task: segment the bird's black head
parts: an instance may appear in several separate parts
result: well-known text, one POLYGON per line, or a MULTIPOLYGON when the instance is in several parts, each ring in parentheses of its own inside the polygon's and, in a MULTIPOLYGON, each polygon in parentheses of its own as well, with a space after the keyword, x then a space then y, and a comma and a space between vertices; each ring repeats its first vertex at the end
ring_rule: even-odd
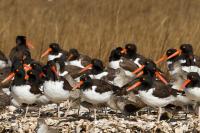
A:
POLYGON ((98 59, 92 59, 91 63, 92 65, 92 70, 95 74, 95 71, 98 75, 98 73, 103 71, 104 70, 104 66, 102 61, 98 59))
POLYGON ((80 82, 82 82, 81 86, 79 87, 82 89, 86 89, 92 86, 92 80, 90 76, 86 74, 82 75, 80 78, 80 82))
POLYGON ((144 72, 149 72, 153 74, 156 72, 157 68, 156 64, 152 61, 152 60, 148 59, 144 61, 145 68, 144 66, 144 72))
POLYGON ((43 69, 41 64, 39 62, 33 61, 33 63, 32 61, 30 65, 32 69, 38 72, 40 78, 46 77, 45 76, 44 72, 43 74, 43 69))
POLYGON ((58 79, 59 76, 57 70, 55 62, 51 60, 52 61, 48 61, 47 63, 48 64, 43 67, 43 72, 46 76, 46 79, 49 80, 54 80, 54 81, 58 79))
POLYGON ((111 52, 109 59, 110 63, 112 61, 116 61, 120 59, 122 57, 123 53, 122 54, 123 48, 122 47, 118 47, 113 50, 111 52))
POLYGON ((135 44, 129 43, 125 45, 125 47, 127 54, 126 53, 127 58, 134 58, 135 55, 137 51, 137 48, 135 44))
POLYGON ((26 45, 26 36, 17 36, 16 39, 16 44, 19 45, 26 45))
POLYGON ((52 51, 50 52, 54 53, 57 53, 61 51, 61 49, 58 43, 51 43, 49 46, 50 49, 51 47, 52 51))
POLYGON ((153 83, 153 78, 151 76, 147 75, 143 75, 143 76, 139 78, 139 80, 142 84, 144 86, 151 86, 153 83))
POLYGON ((77 49, 73 48, 69 50, 69 54, 68 61, 70 61, 78 59, 80 56, 80 54, 77 49))
POLYGON ((182 52, 182 53, 187 54, 193 54, 193 48, 191 44, 182 44, 180 47, 180 48, 182 52))

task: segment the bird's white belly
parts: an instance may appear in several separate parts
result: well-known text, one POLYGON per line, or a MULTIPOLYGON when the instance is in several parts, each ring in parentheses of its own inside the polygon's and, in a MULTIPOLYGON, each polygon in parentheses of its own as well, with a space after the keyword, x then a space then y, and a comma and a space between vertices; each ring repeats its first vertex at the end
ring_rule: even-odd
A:
POLYGON ((76 67, 84 68, 84 66, 82 64, 80 59, 78 60, 76 60, 68 62, 69 65, 78 66, 76 67))
POLYGON ((113 93, 112 91, 101 93, 101 94, 97 92, 96 93, 94 87, 91 91, 91 89, 89 89, 82 91, 82 95, 84 100, 86 101, 94 104, 105 103, 109 100, 113 93))
POLYGON ((198 72, 196 73, 200 74, 200 68, 196 66, 184 66, 183 65, 182 70, 188 73, 193 72, 198 72))
POLYGON ((31 104, 35 103, 35 102, 40 95, 41 94, 32 94, 30 91, 30 87, 31 89, 30 85, 23 85, 19 86, 13 86, 11 89, 11 94, 15 100, 16 99, 18 102, 22 103, 31 104))
POLYGON ((53 55, 49 54, 48 57, 48 61, 55 60, 53 59, 60 58, 62 55, 62 53, 57 54, 59 55, 53 55))
POLYGON ((120 64, 121 60, 116 60, 118 61, 113 61, 109 62, 109 67, 115 69, 121 68, 120 67, 119 62, 120 64))
POLYGON ((185 92, 187 97, 192 100, 199 101, 200 101, 200 88, 196 87, 192 88, 187 89, 186 87, 185 92))
POLYGON ((194 102, 190 100, 187 96, 177 95, 176 99, 174 103, 174 104, 179 106, 184 105, 192 104, 194 102))
POLYGON ((88 75, 93 79, 101 79, 103 77, 108 75, 108 72, 104 72, 96 75, 88 75))
POLYGON ((46 97, 47 95, 47 99, 48 97, 51 101, 56 102, 60 102, 68 99, 70 95, 70 92, 68 90, 64 90, 63 87, 64 82, 62 81, 45 81, 44 84, 44 93, 46 97))
POLYGON ((163 107, 175 101, 175 98, 172 96, 170 96, 166 98, 162 98, 156 97, 153 95, 152 96, 153 92, 153 89, 149 89, 148 91, 139 91, 139 95, 142 101, 146 104, 153 107, 163 107))

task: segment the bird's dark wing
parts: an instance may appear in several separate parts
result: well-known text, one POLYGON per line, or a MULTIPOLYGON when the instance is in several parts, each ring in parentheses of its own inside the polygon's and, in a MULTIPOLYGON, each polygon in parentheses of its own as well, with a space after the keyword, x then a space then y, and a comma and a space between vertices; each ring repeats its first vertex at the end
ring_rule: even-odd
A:
POLYGON ((120 67, 123 68, 123 69, 131 72, 137 69, 138 67, 134 62, 128 59, 124 58, 122 58, 122 61, 120 63, 120 67))
POLYGON ((166 85, 160 81, 154 81, 152 88, 155 88, 154 92, 153 90, 153 95, 160 98, 165 98, 170 96, 171 95, 176 96, 178 91, 174 89, 173 89, 169 86, 166 85))

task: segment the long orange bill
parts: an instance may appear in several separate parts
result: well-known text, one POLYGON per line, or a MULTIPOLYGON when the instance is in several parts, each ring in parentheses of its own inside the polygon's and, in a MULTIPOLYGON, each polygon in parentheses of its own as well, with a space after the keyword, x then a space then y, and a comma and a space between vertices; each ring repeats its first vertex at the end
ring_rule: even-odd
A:
POLYGON ((123 50, 122 49, 121 54, 126 54, 127 52, 127 51, 124 47, 123 50))
POLYGON ((11 73, 2 81, 1 82, 1 83, 5 83, 11 80, 12 80, 12 79, 15 75, 15 73, 11 72, 13 73, 11 73))
POLYGON ((59 75, 55 66, 52 66, 51 69, 56 75, 56 76, 60 76, 59 75))
POLYGON ((186 87, 186 86, 192 81, 188 79, 186 80, 185 80, 181 87, 180 89, 179 87, 179 91, 183 91, 186 87))
POLYGON ((167 60, 168 60, 176 56, 181 54, 182 51, 180 50, 176 50, 178 51, 168 57, 167 60))
POLYGON ((68 61, 71 60, 72 56, 73 58, 73 53, 72 55, 71 53, 67 59, 68 61))
POLYGON ((145 65, 143 65, 137 69, 131 73, 136 74, 144 69, 145 65))
POLYGON ((32 68, 31 66, 27 64, 23 64, 24 69, 26 72, 33 69, 32 68))
POLYGON ((26 44, 27 45, 29 49, 34 49, 34 47, 31 42, 32 41, 27 41, 26 44))
POLYGON ((160 58, 160 59, 156 61, 156 64, 158 64, 162 62, 163 61, 167 60, 167 56, 165 54, 164 56, 160 58))
POLYGON ((42 71, 39 75, 40 79, 41 78, 46 76, 42 71))
POLYGON ((130 91, 136 88, 142 84, 143 83, 139 81, 137 82, 133 85, 128 88, 127 91, 130 91))
POLYGON ((78 72, 81 73, 82 73, 88 70, 89 68, 90 70, 93 66, 93 64, 90 64, 88 65, 80 71, 78 72))
POLYGON ((41 59, 42 58, 50 53, 52 50, 53 49, 49 48, 41 55, 41 59))
POLYGON ((158 72, 155 72, 156 77, 160 79, 163 83, 167 85, 168 83, 164 77, 159 73, 161 72, 156 71, 158 72))
POLYGON ((29 76, 26 74, 24 79, 27 80, 29 79, 29 76))
POLYGON ((136 75, 136 79, 137 78, 143 75, 145 73, 143 71, 139 73, 136 75))
POLYGON ((85 81, 80 81, 80 82, 76 84, 73 88, 74 89, 80 88, 82 84, 83 86, 84 82, 85 81))

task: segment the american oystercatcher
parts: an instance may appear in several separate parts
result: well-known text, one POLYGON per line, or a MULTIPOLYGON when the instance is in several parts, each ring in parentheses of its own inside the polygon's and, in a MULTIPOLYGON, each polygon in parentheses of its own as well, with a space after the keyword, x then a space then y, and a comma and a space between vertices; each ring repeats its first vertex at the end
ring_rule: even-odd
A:
POLYGON ((139 96, 144 103, 150 106, 155 108, 159 108, 158 114, 158 118, 157 121, 160 122, 160 118, 162 111, 162 107, 164 107, 168 105, 169 104, 173 103, 176 99, 177 94, 177 90, 175 90, 171 88, 167 85, 166 85, 162 82, 160 80, 156 80, 156 78, 152 77, 149 73, 148 75, 144 75, 138 79, 140 80, 138 81, 133 85, 126 90, 130 91, 137 88, 139 96))
POLYGON ((58 43, 52 43, 48 46, 50 47, 41 55, 41 58, 48 55, 48 61, 53 60, 57 58, 66 57, 68 54, 68 52, 62 49, 58 43))
POLYGON ((45 96, 52 101, 52 102, 57 103, 58 111, 58 117, 60 117, 60 108, 59 104, 64 101, 69 100, 70 96, 70 91, 72 91, 72 87, 73 88, 68 81, 64 78, 59 76, 57 71, 56 69, 55 62, 53 61, 48 61, 46 66, 43 67, 43 71, 45 74, 46 75, 45 80, 43 86, 44 84, 44 92, 45 96))
MULTIPOLYGON (((17 68, 19 69, 14 69, 7 78, 3 81, 1 82, 6 82, 14 78, 14 80, 13 80, 10 88, 11 92, 11 95, 13 98, 20 106, 24 104, 30 105, 35 104, 38 99, 39 97, 40 99, 41 94, 40 90, 28 81, 28 77, 27 77, 25 72, 23 68, 17 68)), ((28 111, 28 107, 27 105, 25 116, 25 118, 28 111)))
POLYGON ((9 57, 12 63, 16 58, 24 59, 23 58, 24 54, 27 50, 28 52, 30 48, 34 48, 32 44, 29 42, 27 40, 25 36, 17 36, 16 39, 16 46, 13 48, 11 50, 9 54, 9 57))
POLYGON ((193 48, 191 44, 182 44, 180 47, 180 49, 169 49, 167 52, 168 54, 164 56, 156 62, 158 63, 164 60, 168 60, 168 67, 171 67, 172 70, 173 68, 174 70, 173 65, 175 62, 179 62, 181 65, 183 70, 189 73, 190 72, 196 72, 200 73, 200 67, 199 69, 200 63, 200 59, 199 57, 194 55, 193 50, 193 48))
MULTIPOLYGON (((119 88, 108 83, 102 80, 94 79, 90 79, 92 78, 88 75, 84 75, 80 77, 80 82, 74 87, 75 89, 80 88, 82 95, 83 101, 85 101, 94 105, 95 107, 99 105, 100 104, 105 104, 109 101, 111 97, 117 89, 118 91, 119 89, 119 88)), ((94 112, 95 122, 96 120, 96 110, 95 108, 94 112)))
POLYGON ((198 114, 199 120, 200 118, 200 103, 199 105, 200 99, 200 76, 199 74, 194 72, 190 72, 187 76, 187 80, 185 80, 181 88, 179 89, 183 90, 183 88, 186 95, 189 99, 194 100, 197 104, 199 109, 198 112, 199 110, 198 114))

